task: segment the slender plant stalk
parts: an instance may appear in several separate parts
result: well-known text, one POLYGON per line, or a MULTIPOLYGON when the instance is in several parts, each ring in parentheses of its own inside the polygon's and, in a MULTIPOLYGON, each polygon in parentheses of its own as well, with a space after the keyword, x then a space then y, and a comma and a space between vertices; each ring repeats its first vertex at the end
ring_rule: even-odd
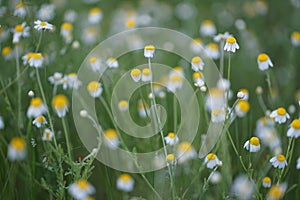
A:
POLYGON ((18 93, 17 91, 18 95, 17 97, 18 105, 18 125, 19 131, 23 128, 22 113, 21 94, 21 88, 20 71, 19 54, 19 48, 17 44, 15 48, 16 56, 16 68, 18 80, 17 82, 18 88, 18 93))
POLYGON ((70 135, 67 129, 65 118, 66 117, 62 117, 62 123, 64 131, 66 141, 68 154, 70 159, 72 160, 73 157, 72 152, 72 148, 70 140, 70 135))

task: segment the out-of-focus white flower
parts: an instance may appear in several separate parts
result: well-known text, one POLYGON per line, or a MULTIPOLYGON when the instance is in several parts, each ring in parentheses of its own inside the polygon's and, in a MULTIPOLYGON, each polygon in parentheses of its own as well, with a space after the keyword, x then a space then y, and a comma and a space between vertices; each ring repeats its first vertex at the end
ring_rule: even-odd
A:
POLYGON ((54 85, 58 85, 62 84, 62 82, 63 74, 58 72, 55 72, 52 76, 48 77, 49 82, 54 85))
POLYGON ((30 118, 32 117, 35 118, 44 114, 47 113, 48 109, 46 105, 43 102, 41 98, 37 97, 36 98, 32 98, 30 104, 30 105, 27 111, 27 117, 30 118))
POLYGON ((214 87, 216 88, 213 88, 209 89, 209 92, 206 98, 206 107, 210 112, 214 110, 222 110, 225 106, 225 95, 224 91, 220 90, 221 89, 214 87))
POLYGON ((13 58, 14 57, 14 53, 11 47, 7 46, 6 46, 2 48, 2 56, 6 59, 4 60, 9 60, 13 58))
POLYGON ((250 105, 248 101, 244 100, 239 100, 236 105, 235 108, 235 112, 238 117, 243 117, 248 113, 250 109, 250 105))
POLYGON ((64 14, 64 21, 71 23, 74 23, 76 21, 77 17, 77 13, 73 10, 67 10, 64 14))
POLYGON ((214 23, 212 22, 214 21, 208 20, 204 20, 201 24, 200 29, 200 33, 204 36, 212 36, 216 34, 216 28, 214 23))
POLYGON ((43 66, 44 58, 42 54, 40 53, 33 53, 31 52, 27 54, 22 57, 23 63, 25 66, 27 63, 32 67, 39 68, 43 66))
POLYGON ((200 57, 198 56, 194 57, 193 57, 191 61, 192 67, 193 70, 196 71, 202 71, 203 69, 204 63, 200 57))
POLYGON ((178 161, 179 164, 182 164, 188 162, 188 161, 197 157, 197 154, 192 144, 188 142, 182 142, 180 143, 179 144, 176 153, 176 157, 178 161))
POLYGON ((92 70, 95 72, 100 70, 102 65, 102 63, 101 59, 98 58, 94 56, 90 58, 88 62, 89 62, 90 65, 92 70))
POLYGON ((211 182, 209 183, 216 184, 217 184, 221 182, 222 178, 222 176, 220 172, 218 171, 213 171, 209 180, 211 182))
POLYGON ((175 133, 171 132, 165 137, 164 137, 166 144, 171 145, 169 146, 173 146, 175 145, 179 142, 179 138, 178 137, 175 133))
POLYGON ((230 89, 230 83, 227 79, 221 78, 217 81, 217 87, 221 90, 226 91, 230 89))
POLYGON ((282 198, 284 195, 287 188, 287 184, 285 183, 279 185, 277 184, 278 185, 273 185, 269 190, 267 194, 267 200, 277 200, 282 199, 282 198))
POLYGON ((225 109, 218 110, 216 109, 214 110, 212 110, 211 114, 211 118, 212 122, 216 123, 223 122, 224 122, 226 117, 226 113, 225 109))
POLYGON ((4 129, 5 126, 2 116, 0 116, 0 130, 4 129))
POLYGON ((203 43, 201 39, 200 38, 197 38, 193 39, 193 40, 190 45, 191 50, 196 54, 199 54, 203 48, 203 43))
POLYGON ((111 57, 107 59, 106 63, 109 68, 118 68, 119 67, 119 63, 118 62, 115 58, 111 57))
POLYGON ((246 89, 240 89, 237 94, 237 98, 248 101, 249 99, 249 91, 246 89))
POLYGON ((82 200, 86 198, 94 193, 95 193, 95 189, 87 180, 83 179, 79 179, 70 185, 68 190, 70 194, 74 199, 78 200, 82 200))
POLYGON ((144 56, 147 58, 153 58, 154 57, 155 47, 152 45, 148 45, 144 47, 144 56))
POLYGON ((108 129, 104 131, 104 135, 103 139, 104 139, 103 141, 106 146, 112 149, 117 149, 119 145, 120 141, 119 140, 118 134, 117 134, 116 130, 112 129, 108 129))
POLYGON ((132 78, 135 82, 138 82, 141 78, 142 75, 141 70, 136 68, 136 69, 131 70, 131 73, 130 74, 132 78))
POLYGON ((214 37, 214 41, 216 42, 220 42, 222 40, 228 40, 226 39, 233 36, 227 32, 223 33, 224 34, 220 33, 214 37))
POLYGON ((60 34, 65 38, 66 38, 71 34, 73 30, 73 26, 72 24, 68 22, 64 22, 61 26, 61 29, 60 34))
POLYGON ((194 72, 193 75, 194 85, 197 87, 201 87, 205 85, 205 81, 204 76, 202 72, 194 72))
POLYGON ((270 67, 268 66, 273 67, 273 62, 272 64, 271 60, 267 54, 263 53, 262 53, 258 55, 257 60, 258 66, 261 71, 264 71, 268 69, 270 67))
POLYGON ((252 180, 250 179, 245 175, 239 175, 234 181, 231 190, 234 196, 241 200, 248 200, 252 199, 252 195, 254 191, 255 186, 252 180))
POLYGON ((213 43, 208 43, 208 44, 205 49, 208 56, 213 59, 219 59, 220 56, 219 47, 217 44, 213 43))
POLYGON ((39 31, 40 30, 51 30, 53 29, 53 25, 45 21, 36 20, 34 23, 34 25, 35 23, 34 28, 39 31))
POLYGON ((256 152, 260 150, 260 141, 258 137, 251 137, 250 140, 247 140, 244 145, 244 149, 245 147, 248 151, 249 149, 249 152, 256 152))
POLYGON ((274 166, 273 167, 281 169, 285 167, 286 165, 287 167, 287 162, 285 156, 281 154, 280 154, 276 156, 275 156, 270 159, 270 163, 274 166))
POLYGON ((152 73, 149 68, 145 68, 142 70, 142 74, 141 79, 143 82, 147 82, 152 80, 152 73))
POLYGON ((295 32, 292 33, 291 37, 291 41, 293 46, 300 46, 300 32, 295 31, 295 32))
POLYGON ((239 49, 239 46, 235 38, 233 37, 228 37, 226 40, 225 46, 224 47, 224 51, 232 52, 235 53, 236 49, 239 49))
POLYGON ((24 160, 26 156, 26 145, 25 140, 19 137, 13 137, 10 142, 8 147, 8 151, 7 155, 9 160, 12 161, 20 160, 24 160))
POLYGON ((92 97, 96 98, 97 97, 101 96, 103 90, 101 85, 102 84, 96 81, 92 81, 88 84, 87 89, 92 97))
POLYGON ((279 107, 279 108, 271 112, 270 117, 273 118, 274 118, 275 122, 278 122, 280 124, 285 123, 287 119, 291 118, 290 117, 288 113, 287 113, 285 108, 281 107, 279 107))
POLYGON ((68 88, 77 90, 82 84, 82 83, 78 78, 78 77, 76 73, 69 73, 67 76, 66 74, 62 81, 63 85, 63 89, 66 90, 68 88))
POLYGON ((216 155, 217 154, 209 153, 205 158, 206 167, 210 169, 212 169, 217 166, 221 166, 222 165, 222 161, 220 161, 216 155))
POLYGON ((120 102, 119 100, 118 107, 121 112, 125 112, 124 111, 128 110, 129 104, 128 105, 128 101, 125 100, 121 100, 120 102))
POLYGON ((55 15, 55 6, 52 4, 43 4, 40 8, 37 14, 37 18, 38 18, 42 20, 49 21, 53 19, 55 15))
POLYGON ((300 169, 300 156, 297 160, 296 167, 297 171, 298 170, 300 169))
POLYGON ((142 100, 139 100, 138 105, 138 113, 141 118, 146 118, 147 116, 148 114, 149 116, 150 111, 149 107, 146 103, 145 105, 142 100))
POLYGON ((15 7, 14 14, 14 16, 19 16, 17 17, 24 18, 26 15, 26 8, 23 2, 18 2, 15 7))
POLYGON ((50 129, 46 128, 43 133, 42 140, 45 141, 52 141, 52 139, 54 136, 54 134, 50 129))
POLYGON ((264 188, 270 188, 271 186, 271 178, 269 177, 264 177, 262 180, 262 184, 264 188))
POLYGON ((175 90, 181 89, 183 84, 183 80, 182 76, 175 74, 176 75, 172 75, 169 79, 167 83, 167 86, 168 90, 174 93, 177 91, 175 90))
POLYGON ((48 123, 47 122, 46 118, 42 115, 37 117, 33 120, 33 123, 37 128, 41 128, 43 124, 44 125, 48 123))
POLYGON ((59 117, 61 118, 65 116, 68 110, 68 100, 66 96, 62 94, 57 94, 59 95, 54 96, 52 100, 52 106, 58 116, 59 117))
POLYGON ((300 120, 298 119, 294 119, 296 120, 293 120, 290 126, 290 127, 287 132, 287 137, 296 138, 298 138, 300 135, 300 120))
POLYGON ((100 8, 96 7, 95 7, 91 9, 90 10, 88 15, 88 19, 89 23, 94 24, 95 24, 99 23, 102 19, 102 12, 100 8))
POLYGON ((122 174, 118 177, 117 182, 117 189, 118 189, 125 192, 129 192, 133 190, 134 186, 134 179, 128 174, 122 174))
POLYGON ((26 22, 24 22, 21 24, 16 25, 13 31, 13 43, 16 44, 14 43, 19 43, 21 37, 28 37, 30 36, 29 29, 30 29, 27 25, 26 27, 26 22))

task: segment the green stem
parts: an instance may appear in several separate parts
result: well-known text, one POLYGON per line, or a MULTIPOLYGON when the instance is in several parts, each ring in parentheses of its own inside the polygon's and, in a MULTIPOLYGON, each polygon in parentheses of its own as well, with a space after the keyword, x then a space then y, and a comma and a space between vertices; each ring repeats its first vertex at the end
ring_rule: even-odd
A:
POLYGON ((230 79, 231 65, 231 53, 229 52, 228 64, 228 68, 227 77, 229 78, 227 78, 230 83, 230 79))
POLYGON ((18 103, 18 126, 20 132, 21 128, 23 128, 22 115, 22 110, 21 97, 22 99, 21 94, 21 86, 20 75, 20 71, 19 54, 18 46, 17 44, 15 49, 16 53, 16 67, 17 77, 19 77, 17 82, 18 88, 17 92, 18 96, 17 95, 18 103))
POLYGON ((68 154, 70 159, 72 160, 73 157, 72 152, 72 148, 70 140, 70 135, 67 129, 66 123, 65 121, 65 117, 63 117, 62 120, 63 127, 66 141, 68 154))
POLYGON ((273 98, 272 88, 271 84, 271 80, 269 71, 267 71, 266 74, 267 78, 266 79, 267 82, 270 95, 271 98, 273 98))
POLYGON ((41 31, 40 34, 37 46, 36 47, 35 52, 38 52, 41 42, 42 38, 42 35, 43 31, 41 31))
POLYGON ((174 122, 174 132, 177 133, 177 102, 175 94, 174 93, 173 100, 173 108, 174 112, 173 116, 174 122))
POLYGON ((222 39, 220 43, 220 52, 221 50, 220 59, 220 71, 221 77, 223 77, 224 69, 224 40, 222 39))

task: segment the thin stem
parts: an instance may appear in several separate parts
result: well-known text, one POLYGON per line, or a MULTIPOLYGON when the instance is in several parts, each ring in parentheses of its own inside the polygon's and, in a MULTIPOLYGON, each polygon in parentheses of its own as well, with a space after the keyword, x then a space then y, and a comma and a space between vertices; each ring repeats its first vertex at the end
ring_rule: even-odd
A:
POLYGON ((42 38, 42 33, 43 33, 41 30, 38 43, 36 47, 35 52, 38 52, 41 42, 42 38))
POLYGON ((228 64, 228 68, 227 77, 229 78, 227 78, 230 83, 230 79, 231 65, 231 53, 229 52, 228 64))
POLYGON ((271 80, 269 71, 267 71, 266 74, 267 78, 266 79, 267 82, 270 95, 271 98, 273 98, 272 88, 271 84, 271 80))
POLYGON ((68 131, 67 130, 65 119, 65 117, 63 117, 62 120, 63 127, 66 141, 68 154, 70 159, 72 160, 73 157, 72 152, 72 148, 70 140, 70 135, 68 131))
POLYGON ((177 102, 175 94, 174 93, 173 100, 173 107, 174 115, 173 113, 174 127, 174 132, 177 133, 177 102))
POLYGON ((20 131, 22 127, 23 129, 22 114, 22 110, 21 97, 22 99, 21 94, 21 86, 20 75, 20 71, 19 54, 18 46, 17 44, 15 49, 16 55, 16 70, 18 79, 17 83, 18 87, 17 94, 18 94, 17 98, 18 104, 18 127, 20 131))
POLYGON ((220 43, 220 52, 221 50, 220 59, 220 71, 221 77, 223 77, 224 69, 224 48, 223 50, 224 44, 224 40, 222 39, 220 43))

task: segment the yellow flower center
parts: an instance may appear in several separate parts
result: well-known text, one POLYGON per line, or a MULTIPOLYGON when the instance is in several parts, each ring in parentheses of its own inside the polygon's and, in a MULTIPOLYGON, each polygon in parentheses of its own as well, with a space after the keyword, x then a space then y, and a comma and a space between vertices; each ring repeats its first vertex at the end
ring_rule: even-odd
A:
POLYGON ((208 46, 210 49, 214 50, 218 50, 219 48, 217 44, 213 43, 209 43, 208 46))
POLYGON ((167 156, 167 160, 170 161, 174 161, 175 157, 174 154, 168 154, 167 156))
POLYGON ((88 91, 90 92, 94 92, 100 88, 100 83, 97 82, 97 81, 93 81, 89 83, 87 87, 88 91))
POLYGON ((97 58, 95 57, 91 57, 89 60, 90 65, 91 64, 97 61, 97 58))
POLYGON ((89 185, 89 184, 86 180, 82 179, 79 179, 76 183, 79 188, 83 190, 87 189, 89 185))
POLYGON ((40 116, 35 119, 35 120, 40 123, 43 123, 45 121, 45 117, 44 116, 40 116))
POLYGON ((138 76, 142 73, 141 72, 139 69, 135 69, 131 70, 131 76, 137 77, 138 76))
POLYGON ((282 197, 283 193, 282 189, 279 187, 281 186, 275 185, 273 186, 272 186, 268 193, 268 196, 273 197, 275 199, 280 199, 282 197))
POLYGON ((38 107, 42 105, 42 103, 43 103, 41 98, 37 97, 36 98, 32 98, 31 103, 30 101, 30 106, 34 107, 38 107))
POLYGON ((227 39, 227 43, 232 44, 236 43, 236 39, 234 37, 230 37, 228 38, 227 39))
POLYGON ((170 132, 168 135, 169 138, 175 138, 176 135, 174 134, 176 133, 170 132))
POLYGON ((147 47, 146 45, 144 49, 150 51, 154 51, 155 49, 156 48, 152 45, 147 45, 147 47))
POLYGON ((89 13, 92 14, 97 14, 101 13, 101 9, 96 7, 94 8, 92 8, 89 13))
POLYGON ((264 177, 263 180, 264 183, 270 183, 271 182, 271 178, 269 177, 264 177))
POLYGON ((66 22, 62 24, 61 28, 65 30, 69 30, 69 31, 73 29, 73 25, 70 23, 66 22))
POLYGON ((255 137, 252 137, 249 142, 250 142, 251 145, 258 146, 260 145, 260 141, 259 138, 255 137))
POLYGON ((131 28, 135 27, 136 24, 134 20, 127 20, 126 22, 126 26, 127 28, 131 28))
POLYGON ((130 175, 128 174, 122 174, 121 176, 120 174, 120 178, 119 176, 120 180, 121 180, 125 182, 128 182, 132 179, 130 175))
POLYGON ((269 57, 268 56, 267 54, 263 53, 261 54, 259 54, 257 59, 258 59, 259 62, 263 62, 267 61, 269 57))
POLYGON ((193 147, 191 143, 187 142, 184 142, 180 143, 178 148, 179 148, 180 151, 189 151, 193 149, 193 147))
POLYGON ((11 140, 10 144, 13 148, 19 151, 21 151, 25 149, 26 145, 25 141, 23 141, 25 140, 19 137, 15 137, 11 140))
POLYGON ((216 155, 212 153, 210 153, 207 155, 207 159, 210 160, 215 160, 216 159, 216 155))
POLYGON ((32 53, 29 55, 31 56, 29 57, 37 60, 42 58, 42 54, 40 53, 32 53))
POLYGON ((203 73, 199 72, 194 72, 193 75, 193 79, 203 78, 201 77, 203 77, 203 73))
POLYGON ((53 96, 52 102, 52 106, 57 109, 64 109, 68 104, 68 100, 66 96, 61 94, 56 95, 54 98, 53 96))
POLYGON ((145 76, 149 76, 151 73, 150 69, 146 68, 142 70, 142 74, 145 76))
POLYGON ((182 67, 178 66, 174 67, 174 70, 177 72, 182 72, 183 71, 182 67))
POLYGON ((215 116, 219 115, 220 114, 220 110, 216 110, 216 109, 212 111, 211 114, 215 116))
POLYGON ((284 162, 285 160, 285 156, 281 154, 277 155, 277 160, 280 162, 284 162))
POLYGON ((22 2, 18 2, 16 5, 16 9, 18 9, 24 7, 24 3, 22 2))
POLYGON ((2 54, 3 56, 7 56, 11 51, 11 47, 4 47, 2 50, 2 54))
POLYGON ((174 82, 181 82, 182 81, 182 77, 178 75, 174 75, 171 77, 171 81, 174 82))
POLYGON ((41 21, 40 26, 44 27, 48 25, 47 24, 46 22, 42 22, 41 21))
POLYGON ((46 132, 45 135, 45 136, 48 141, 51 137, 51 133, 50 132, 46 132))
POLYGON ((241 92, 245 94, 248 94, 250 92, 246 89, 240 89, 239 92, 241 92))
POLYGON ((192 58, 192 63, 199 63, 203 60, 198 56, 192 58))
POLYGON ((125 100, 121 100, 119 103, 119 107, 124 108, 126 108, 128 106, 128 102, 125 100))
POLYGON ((21 25, 16 25, 15 27, 15 31, 18 32, 23 32, 24 31, 24 27, 21 25))
POLYGON ((69 73, 68 76, 71 77, 76 77, 78 75, 75 73, 69 73))
POLYGON ((240 100, 238 103, 238 105, 241 111, 244 112, 248 112, 250 108, 250 105, 248 101, 244 100, 240 100))
POLYGON ((277 109, 277 114, 281 116, 285 116, 286 114, 286 110, 283 108, 281 107, 277 109))
POLYGON ((108 129, 105 131, 104 132, 105 137, 107 137, 109 139, 113 139, 118 137, 116 130, 112 129, 108 129))
POLYGON ((296 40, 300 40, 300 32, 293 32, 292 35, 292 37, 296 40))
POLYGON ((214 23, 210 20, 204 20, 202 23, 202 25, 207 26, 214 26, 214 23))
POLYGON ((198 45, 203 43, 201 39, 199 38, 195 38, 194 40, 193 38, 193 43, 195 44, 199 44, 198 45))
POLYGON ((222 96, 224 95, 223 91, 218 88, 214 87, 216 88, 211 88, 209 91, 209 93, 212 97, 219 96, 217 97, 222 96))
POLYGON ((299 119, 295 119, 294 121, 293 119, 291 126, 295 129, 300 129, 300 120, 299 119))

